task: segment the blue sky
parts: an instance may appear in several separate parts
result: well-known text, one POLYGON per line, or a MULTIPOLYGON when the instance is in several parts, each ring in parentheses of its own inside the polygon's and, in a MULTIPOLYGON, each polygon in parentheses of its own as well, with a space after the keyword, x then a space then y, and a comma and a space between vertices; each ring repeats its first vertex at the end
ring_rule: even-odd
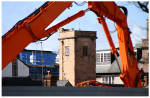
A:
MULTIPOLYGON (((23 2, 24 1, 20 2, 3 1, 2 4, 2 35, 4 34, 10 29, 20 20, 24 18, 44 3, 45 2, 38 2, 40 1, 33 2, 29 1, 23 2)), ((98 39, 96 41, 96 49, 98 50, 105 49, 109 49, 109 47, 105 34, 101 25, 102 24, 99 24, 96 18, 96 16, 93 12, 89 11, 82 17, 62 27, 68 29, 74 28, 76 30, 97 31, 97 35, 98 39)), ((148 18, 148 14, 145 13, 131 4, 129 4, 125 1, 121 2, 115 2, 119 5, 123 5, 127 7, 128 11, 128 23, 129 27, 132 32, 131 37, 134 45, 141 42, 141 39, 146 38, 146 29, 142 29, 146 27, 146 19, 148 18)), ((52 35, 49 39, 43 42, 42 43, 42 48, 40 42, 33 43, 26 47, 26 49, 30 49, 34 50, 35 49, 39 50, 40 49, 52 51, 58 51, 59 45, 58 39, 59 35, 57 31, 56 33, 52 35)), ((73 5, 70 9, 66 9, 57 19, 53 21, 53 23, 49 25, 49 27, 63 20, 76 13, 80 10, 83 10, 87 8, 87 3, 82 6, 77 6, 77 5, 73 3, 73 5)), ((118 47, 117 34, 117 32, 113 32, 115 33, 111 33, 111 35, 115 44, 116 47, 118 47)), ((108 26, 110 31, 112 31, 115 29, 114 26, 114 22, 111 21, 107 19, 108 26)))

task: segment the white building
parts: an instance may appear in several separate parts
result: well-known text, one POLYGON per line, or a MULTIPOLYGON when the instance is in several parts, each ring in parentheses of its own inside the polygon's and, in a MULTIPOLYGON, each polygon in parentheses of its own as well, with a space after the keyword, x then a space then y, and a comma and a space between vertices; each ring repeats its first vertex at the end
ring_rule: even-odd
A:
MULTIPOLYGON (((116 63, 115 56, 113 54, 112 55, 110 50, 97 50, 96 53, 96 78, 97 76, 96 80, 102 83, 111 84, 123 84, 122 80, 120 78, 121 68, 118 68, 121 66, 118 66, 117 61, 116 63)), ((119 54, 117 54, 119 61, 119 62, 121 65, 120 58, 119 54)))
POLYGON ((21 61, 18 59, 15 60, 15 61, 8 64, 2 71, 2 77, 28 77, 29 75, 29 67, 21 61))

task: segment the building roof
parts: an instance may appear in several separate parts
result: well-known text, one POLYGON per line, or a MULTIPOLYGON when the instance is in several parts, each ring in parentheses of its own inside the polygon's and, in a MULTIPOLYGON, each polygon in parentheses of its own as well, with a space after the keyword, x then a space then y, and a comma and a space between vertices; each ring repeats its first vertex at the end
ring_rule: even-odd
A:
POLYGON ((59 32, 66 32, 70 31, 81 32, 91 32, 89 33, 94 32, 98 32, 96 31, 92 31, 80 30, 74 30, 74 28, 70 29, 67 29, 61 28, 60 27, 59 32))
POLYGON ((22 54, 17 57, 17 58, 29 67, 35 66, 33 67, 37 66, 39 67, 43 66, 47 67, 51 66, 51 67, 55 65, 55 59, 57 55, 57 54, 51 51, 47 51, 33 50, 26 50, 26 49, 20 53, 24 53, 26 54, 22 54), (36 53, 40 53, 40 55, 35 55, 34 53, 35 57, 32 58, 31 56, 33 56, 32 52, 38 54, 36 53), (44 54, 45 55, 42 59, 41 56, 39 56, 44 54), (42 60, 45 60, 45 62, 42 62, 42 60), (35 60, 37 60, 36 62, 35 64, 35 60), (31 62, 34 61, 34 63, 31 62))
POLYGON ((106 73, 104 74, 109 73, 120 73, 120 71, 117 65, 118 64, 112 64, 108 65, 100 65, 96 66, 96 73, 98 74, 99 73, 103 74, 106 73))
MULTIPOLYGON (((110 49, 103 49, 99 50, 96 50, 96 52, 106 51, 110 51, 110 49)), ((119 46, 118 48, 115 49, 119 50, 119 46)))
POLYGON ((31 50, 25 49, 21 52, 33 52, 31 51, 35 52, 39 52, 42 53, 40 52, 46 53, 55 54, 57 54, 52 51, 40 50, 31 50))
MULTIPOLYGON (((118 67, 118 65, 115 58, 113 54, 111 54, 111 62, 110 63, 106 63, 105 65, 105 63, 100 65, 96 65, 96 73, 100 73, 101 74, 106 73, 104 74, 109 73, 120 73, 121 72, 120 68, 121 69, 119 65, 118 67)), ((121 64, 121 62, 120 57, 118 53, 117 57, 118 55, 118 59, 121 64)))

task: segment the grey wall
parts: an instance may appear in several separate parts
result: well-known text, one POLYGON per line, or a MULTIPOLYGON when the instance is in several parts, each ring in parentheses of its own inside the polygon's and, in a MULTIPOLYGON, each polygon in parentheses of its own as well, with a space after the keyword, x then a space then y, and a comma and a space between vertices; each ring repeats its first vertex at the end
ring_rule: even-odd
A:
POLYGON ((23 63, 19 60, 18 61, 18 77, 25 77, 29 76, 29 68, 23 63))
MULTIPOLYGON (((19 60, 18 61, 18 77, 25 77, 29 76, 29 68, 23 63, 19 60)), ((2 71, 2 77, 12 77, 12 62, 8 64, 2 71)))
POLYGON ((2 77, 12 77, 12 63, 9 63, 2 71, 2 77))

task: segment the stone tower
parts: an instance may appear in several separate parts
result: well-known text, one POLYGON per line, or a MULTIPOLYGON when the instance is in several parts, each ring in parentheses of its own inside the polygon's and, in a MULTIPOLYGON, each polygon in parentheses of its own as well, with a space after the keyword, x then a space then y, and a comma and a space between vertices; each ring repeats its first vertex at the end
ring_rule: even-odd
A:
POLYGON ((74 86, 78 83, 88 80, 96 80, 96 32, 94 31, 85 31, 73 30, 65 29, 61 28, 60 30, 59 28, 59 67, 59 80, 69 80, 70 83, 74 86))

